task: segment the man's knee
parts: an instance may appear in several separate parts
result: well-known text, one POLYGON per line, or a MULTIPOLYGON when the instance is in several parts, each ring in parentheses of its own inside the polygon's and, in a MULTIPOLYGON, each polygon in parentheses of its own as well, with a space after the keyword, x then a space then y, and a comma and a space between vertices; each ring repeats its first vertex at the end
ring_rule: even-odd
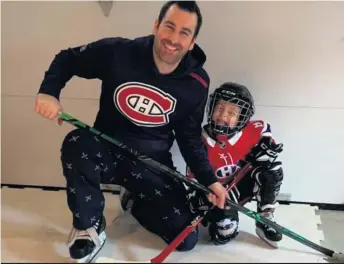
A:
POLYGON ((77 148, 80 142, 80 138, 82 133, 81 129, 75 129, 71 131, 64 137, 61 148, 61 154, 62 158, 70 153, 73 149, 77 148))
POLYGON ((199 231, 197 227, 196 229, 187 236, 184 240, 176 249, 179 251, 189 251, 193 249, 195 247, 199 240, 199 231))
POLYGON ((62 143, 61 150, 61 156, 62 160, 73 160, 76 158, 82 157, 84 159, 88 159, 88 156, 90 156, 94 153, 103 152, 103 147, 99 137, 98 139, 97 136, 86 130, 77 128, 69 132, 65 137, 62 143), (79 156, 82 155, 84 156, 79 156))
POLYGON ((79 147, 82 143, 86 141, 87 143, 92 136, 89 132, 82 129, 77 128, 69 132, 65 137, 62 143, 61 151, 63 152, 72 148, 79 147))
POLYGON ((61 160, 63 171, 64 177, 70 177, 74 175, 78 175, 80 173, 74 173, 77 171, 94 171, 94 156, 99 152, 103 152, 99 139, 98 139, 88 131, 81 129, 76 129, 69 132, 65 137, 62 143, 60 160, 61 160))

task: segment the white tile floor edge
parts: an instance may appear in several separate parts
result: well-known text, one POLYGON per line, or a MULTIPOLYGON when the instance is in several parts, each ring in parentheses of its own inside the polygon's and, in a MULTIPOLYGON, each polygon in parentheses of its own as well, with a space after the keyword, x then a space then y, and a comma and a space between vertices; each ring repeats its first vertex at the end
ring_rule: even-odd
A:
MULTIPOLYGON (((68 256, 68 250, 66 246, 66 240, 71 227, 71 214, 66 205, 65 191, 46 191, 31 189, 14 189, 2 188, 2 229, 1 258, 2 262, 72 262, 68 256)), ((240 213, 240 225, 241 231, 235 240, 225 246, 214 246, 207 241, 207 231, 202 227, 201 240, 194 250, 190 252, 173 252, 165 262, 256 262, 283 262, 287 263, 298 262, 326 263, 322 254, 288 237, 284 237, 279 249, 273 249, 268 246, 255 235, 254 220, 240 213)), ((102 250, 97 257, 104 256, 128 261, 147 260, 159 254, 166 245, 161 239, 141 228, 135 220, 127 213, 121 214, 119 209, 118 196, 106 193, 106 203, 105 214, 107 221, 107 241, 102 250), (122 215, 115 224, 113 220, 117 215, 122 215)), ((324 239, 322 231, 318 229, 318 224, 321 224, 320 216, 315 214, 316 207, 304 205, 281 205, 275 213, 278 223, 318 244, 324 239)), ((255 210, 255 202, 245 205, 251 209, 255 210)))

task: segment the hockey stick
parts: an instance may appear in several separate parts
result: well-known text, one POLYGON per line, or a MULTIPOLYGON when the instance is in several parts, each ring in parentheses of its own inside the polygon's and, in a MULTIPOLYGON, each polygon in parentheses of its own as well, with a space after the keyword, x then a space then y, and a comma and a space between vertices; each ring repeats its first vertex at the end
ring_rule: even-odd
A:
MULTIPOLYGON (((78 120, 66 113, 60 112, 59 116, 61 120, 68 122, 76 127, 89 130, 91 132, 112 143, 130 154, 148 166, 158 170, 164 173, 169 176, 181 181, 194 188, 203 191, 207 194, 214 193, 209 189, 202 185, 197 182, 189 180, 188 178, 177 171, 171 169, 166 166, 155 161, 147 156, 140 153, 131 148, 124 144, 102 133, 96 129, 78 120)), ((261 223, 265 224, 283 234, 301 243, 330 257, 334 260, 344 261, 344 255, 319 245, 286 228, 262 216, 257 213, 246 208, 226 198, 226 204, 231 207, 253 219, 261 223)), ((104 258, 98 258, 101 260, 98 262, 109 262, 104 258)), ((111 259, 111 262, 115 262, 115 261, 111 259)), ((149 263, 150 261, 144 261, 149 263)))

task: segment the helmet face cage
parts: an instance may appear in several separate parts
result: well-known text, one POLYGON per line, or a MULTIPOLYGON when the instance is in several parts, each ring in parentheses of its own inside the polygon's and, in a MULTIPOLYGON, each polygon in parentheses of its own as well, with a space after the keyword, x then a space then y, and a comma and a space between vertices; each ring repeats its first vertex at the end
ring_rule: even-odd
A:
POLYGON ((233 92, 222 89, 219 89, 219 91, 215 91, 211 96, 210 94, 210 99, 208 105, 208 122, 210 130, 215 134, 226 135, 230 136, 244 128, 247 123, 254 114, 254 106, 250 100, 237 95, 236 92, 233 92), (222 100, 228 103, 232 103, 234 105, 238 106, 240 110, 238 119, 234 127, 231 127, 227 125, 223 125, 217 124, 217 122, 212 119, 217 103, 222 100))

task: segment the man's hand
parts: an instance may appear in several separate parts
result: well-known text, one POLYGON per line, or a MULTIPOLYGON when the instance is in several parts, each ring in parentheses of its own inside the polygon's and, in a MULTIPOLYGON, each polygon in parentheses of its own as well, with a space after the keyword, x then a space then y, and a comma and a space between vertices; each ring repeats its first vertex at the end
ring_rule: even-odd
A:
MULTIPOLYGON (((35 112, 39 114, 45 118, 52 120, 56 119, 58 116, 59 111, 62 111, 62 107, 60 103, 55 97, 45 94, 38 94, 36 98, 35 105, 35 112)), ((58 119, 58 124, 60 125, 62 124, 62 120, 58 119)))
POLYGON ((209 186, 209 188, 216 194, 209 194, 208 197, 209 202, 210 202, 214 205, 220 208, 220 209, 224 209, 225 205, 226 198, 230 199, 229 198, 229 195, 227 191, 223 185, 219 182, 216 182, 209 186))

